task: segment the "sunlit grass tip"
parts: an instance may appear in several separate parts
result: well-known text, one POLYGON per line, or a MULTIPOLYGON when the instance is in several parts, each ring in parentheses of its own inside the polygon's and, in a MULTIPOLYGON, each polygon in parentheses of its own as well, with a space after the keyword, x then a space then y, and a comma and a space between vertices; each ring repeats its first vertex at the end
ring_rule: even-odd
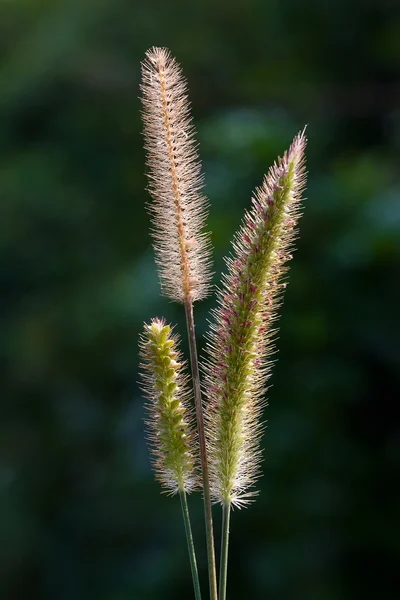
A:
POLYGON ((148 51, 142 65, 142 93, 144 134, 147 157, 149 189, 152 199, 148 206, 152 221, 152 234, 156 259, 163 293, 171 299, 183 303, 202 299, 209 294, 211 277, 210 262, 211 249, 209 235, 204 229, 208 210, 208 202, 202 191, 204 183, 191 114, 186 81, 178 64, 167 49, 154 47, 148 51))

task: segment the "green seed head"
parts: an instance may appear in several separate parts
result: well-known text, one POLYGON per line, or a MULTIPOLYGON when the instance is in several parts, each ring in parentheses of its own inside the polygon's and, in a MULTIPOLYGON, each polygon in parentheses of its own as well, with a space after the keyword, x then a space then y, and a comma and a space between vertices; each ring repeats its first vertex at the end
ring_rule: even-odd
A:
POLYGON ((197 485, 197 471, 196 467, 197 451, 195 435, 192 428, 193 414, 188 402, 189 390, 186 377, 182 372, 183 366, 179 352, 176 348, 178 340, 164 320, 153 319, 150 324, 145 324, 140 340, 141 374, 143 389, 147 398, 148 417, 146 421, 153 465, 156 478, 169 493, 174 494, 180 491, 190 492, 197 485))

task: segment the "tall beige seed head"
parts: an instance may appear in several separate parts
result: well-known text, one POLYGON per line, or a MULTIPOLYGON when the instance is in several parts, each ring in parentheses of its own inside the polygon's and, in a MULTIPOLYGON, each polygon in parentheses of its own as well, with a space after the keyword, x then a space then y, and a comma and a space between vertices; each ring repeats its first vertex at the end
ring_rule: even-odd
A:
POLYGON ((256 190, 250 211, 246 213, 242 225, 234 239, 232 255, 227 259, 228 274, 224 276, 208 340, 204 390, 208 400, 206 407, 206 427, 211 489, 214 499, 222 504, 243 506, 255 496, 252 489, 260 473, 260 439, 263 431, 262 410, 265 405, 265 388, 272 364, 269 358, 274 349, 277 313, 286 284, 283 280, 291 254, 300 212, 301 195, 305 185, 304 154, 306 139, 303 132, 295 138, 289 150, 269 171, 261 187, 256 190))
POLYGON ((201 299, 207 296, 210 290, 210 248, 209 235, 203 231, 207 214, 207 200, 201 192, 204 184, 187 93, 187 85, 179 65, 166 48, 151 48, 142 64, 142 94, 144 134, 147 157, 149 188, 152 199, 148 206, 152 221, 152 234, 163 294, 171 299, 183 303, 201 299))

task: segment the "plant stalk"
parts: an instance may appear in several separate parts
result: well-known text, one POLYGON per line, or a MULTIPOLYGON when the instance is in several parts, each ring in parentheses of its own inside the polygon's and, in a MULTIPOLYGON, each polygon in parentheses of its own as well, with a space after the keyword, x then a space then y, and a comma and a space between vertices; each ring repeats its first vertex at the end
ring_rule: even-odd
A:
POLYGON ((185 491, 181 491, 179 495, 180 495, 181 504, 184 523, 187 541, 190 564, 194 589, 195 597, 196 600, 201 600, 201 593, 196 558, 189 513, 187 501, 187 497, 185 491))
POLYGON ((220 600, 226 600, 227 575, 228 557, 229 535, 230 514, 231 506, 230 502, 223 505, 222 537, 221 544, 220 570, 219 585, 220 600))
POLYGON ((185 300, 185 309, 189 343, 196 412, 199 441, 203 487, 203 493, 206 535, 210 596, 210 600, 218 600, 214 542, 211 500, 210 491, 205 434, 200 382, 199 366, 195 334, 195 328, 193 310, 193 305, 190 299, 185 300))

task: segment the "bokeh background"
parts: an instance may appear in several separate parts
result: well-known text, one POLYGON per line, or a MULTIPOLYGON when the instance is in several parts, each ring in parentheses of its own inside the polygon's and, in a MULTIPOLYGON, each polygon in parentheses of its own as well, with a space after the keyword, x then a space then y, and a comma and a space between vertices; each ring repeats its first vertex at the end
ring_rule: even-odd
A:
MULTIPOLYGON (((137 383, 137 338, 144 319, 164 315, 183 329, 182 309, 161 298, 149 239, 139 101, 140 60, 150 45, 167 45, 182 64, 189 83, 211 206, 209 222, 215 251, 215 283, 219 280, 225 254, 253 190, 275 157, 283 152, 297 131, 308 123, 308 187, 299 245, 293 261, 280 325, 279 356, 271 382, 263 478, 257 503, 233 514, 228 591, 230 599, 338 600, 398 598, 400 509, 396 480, 400 464, 399 397, 400 107, 400 10, 396 0, 237 0, 212 2, 98 0, 0 0, 0 196, 1 334, 0 489, 0 598, 7 600, 143 600, 193 597, 179 501, 162 496, 150 470, 142 423, 143 409, 137 383)), ((190 502, 205 598, 207 594, 202 507, 198 494, 190 502)), ((196 306, 197 330, 201 347, 212 299, 196 306)), ((221 517, 214 511, 217 531, 221 517)))

